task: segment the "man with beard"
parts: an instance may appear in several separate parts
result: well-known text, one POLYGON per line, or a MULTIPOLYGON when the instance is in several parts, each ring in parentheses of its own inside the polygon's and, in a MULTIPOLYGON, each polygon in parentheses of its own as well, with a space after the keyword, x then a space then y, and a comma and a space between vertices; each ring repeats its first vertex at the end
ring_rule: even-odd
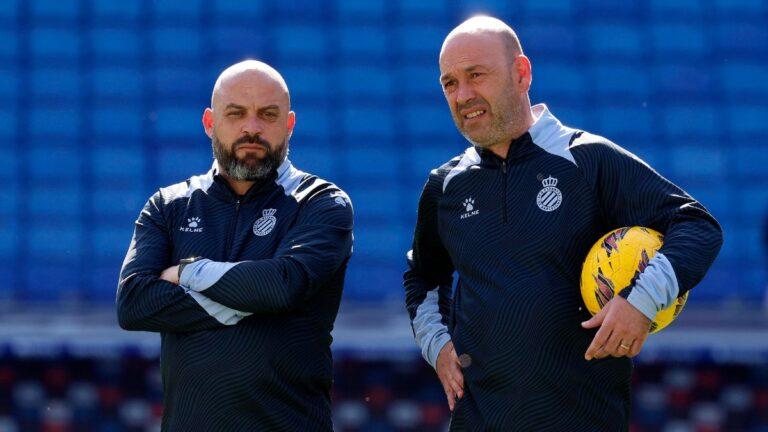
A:
POLYGON ((464 153, 431 172, 420 199, 412 252, 408 253, 409 270, 405 274, 406 301, 415 337, 425 358, 435 368, 453 412, 451 430, 516 431, 616 431, 629 429, 631 359, 641 350, 656 312, 669 305, 699 282, 718 253, 722 240, 721 228, 703 206, 629 152, 601 137, 562 125, 544 104, 531 107, 528 93, 532 79, 531 64, 512 29, 497 19, 477 16, 461 24, 447 36, 440 54, 440 81, 457 129, 473 144, 464 153), (631 286, 607 303, 600 313, 591 319, 580 298, 579 281, 582 263, 593 242, 615 228, 636 225, 650 227, 665 234, 665 244, 631 286), (451 293, 454 270, 459 278, 453 298, 451 293))
POLYGON ((149 200, 140 215, 120 276, 117 298, 118 321, 123 329, 160 332, 164 395, 163 431, 332 431, 330 391, 332 382, 331 331, 338 311, 346 267, 352 251, 353 213, 348 196, 333 184, 294 168, 287 158, 288 143, 296 121, 285 82, 278 72, 264 63, 251 60, 232 65, 220 75, 214 87, 211 104, 203 114, 202 124, 212 143, 215 160, 211 171, 157 191, 149 200))

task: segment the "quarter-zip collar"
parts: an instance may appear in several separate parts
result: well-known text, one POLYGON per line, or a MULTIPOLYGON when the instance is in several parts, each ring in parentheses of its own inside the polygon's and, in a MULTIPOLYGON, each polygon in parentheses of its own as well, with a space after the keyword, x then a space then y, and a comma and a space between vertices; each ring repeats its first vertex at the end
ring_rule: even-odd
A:
POLYGON ((258 180, 252 185, 244 195, 238 196, 229 184, 227 180, 223 175, 217 161, 214 160, 211 168, 206 176, 212 177, 213 183, 208 192, 217 198, 229 202, 246 202, 256 197, 279 187, 276 181, 279 175, 290 168, 291 164, 289 160, 285 158, 278 168, 272 171, 266 178, 258 180))
POLYGON ((545 104, 537 104, 530 108, 534 119, 533 125, 522 135, 512 140, 505 160, 489 150, 475 145, 476 152, 480 155, 482 163, 491 166, 501 166, 502 162, 506 161, 508 166, 518 160, 523 159, 531 154, 541 150, 540 146, 535 143, 543 143, 550 140, 552 136, 557 134, 564 129, 559 120, 552 115, 545 104))

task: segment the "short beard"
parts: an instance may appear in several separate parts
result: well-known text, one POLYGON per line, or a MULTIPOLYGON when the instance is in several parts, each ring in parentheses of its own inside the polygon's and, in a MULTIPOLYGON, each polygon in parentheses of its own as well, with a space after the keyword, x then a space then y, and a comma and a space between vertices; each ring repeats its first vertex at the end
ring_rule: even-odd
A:
POLYGON ((258 135, 242 137, 233 143, 230 150, 227 150, 223 144, 217 137, 214 130, 212 141, 213 153, 220 170, 230 178, 237 181, 256 181, 266 179, 275 172, 284 159, 287 153, 287 139, 277 146, 272 145, 258 135), (266 148, 266 155, 262 158, 258 158, 248 155, 241 159, 236 156, 236 149, 239 144, 259 144, 266 148))
POLYGON ((488 132, 483 137, 477 138, 472 138, 469 133, 459 126, 460 119, 456 118, 454 120, 461 134, 470 142, 474 145, 483 148, 490 148, 500 144, 508 144, 507 140, 512 131, 518 131, 522 126, 522 120, 525 116, 523 105, 513 98, 516 96, 510 82, 507 94, 502 96, 496 106, 491 106, 489 102, 488 104, 493 114, 488 132))

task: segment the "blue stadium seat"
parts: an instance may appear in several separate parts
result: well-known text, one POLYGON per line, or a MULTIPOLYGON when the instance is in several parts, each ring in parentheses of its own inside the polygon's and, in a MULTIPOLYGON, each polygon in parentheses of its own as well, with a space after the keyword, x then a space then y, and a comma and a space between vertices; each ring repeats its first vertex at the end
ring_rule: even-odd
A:
POLYGON ((215 0, 212 5, 210 4, 206 4, 206 14, 211 10, 216 18, 252 20, 260 18, 264 9, 264 5, 259 1, 251 1, 245 2, 238 0, 215 0))
POLYGON ((741 98, 753 98, 757 96, 764 98, 768 95, 768 62, 756 63, 729 63, 721 66, 718 82, 722 85, 729 96, 734 100, 741 98))
POLYGON ((173 20, 176 24, 181 20, 186 20, 195 24, 203 12, 203 5, 205 5, 206 13, 209 6, 209 2, 203 2, 203 0, 164 0, 150 3, 154 6, 154 13, 158 21, 173 20))
POLYGON ((426 24, 419 24, 417 25, 405 25, 399 26, 394 29, 394 34, 395 40, 400 48, 399 54, 404 58, 408 59, 417 58, 425 59, 430 64, 437 64, 440 50, 443 40, 450 29, 442 26, 426 24))
POLYGON ((734 154, 734 166, 739 177, 762 181, 763 182, 768 181, 768 174, 765 167, 768 166, 768 152, 765 151, 764 145, 753 144, 751 145, 741 145, 737 146, 731 150, 734 154))
POLYGON ((673 1, 659 0, 652 0, 650 3, 650 12, 655 20, 681 19, 686 21, 699 18, 704 14, 704 3, 700 0, 677 0, 673 1))
MULTIPOLYGON (((82 225, 77 221, 68 221, 66 217, 60 217, 63 215, 51 215, 56 217, 52 218, 50 225, 35 225, 30 227, 27 239, 30 256, 33 260, 45 259, 46 257, 53 258, 77 259, 82 256, 83 250, 83 234, 82 225)), ((49 279, 48 282, 50 285, 53 281, 49 279)), ((50 279, 51 273, 48 273, 50 279)))
MULTIPOLYGON (((737 214, 737 210, 733 208, 732 201, 734 194, 733 188, 721 179, 714 179, 702 182, 700 186, 694 186, 693 183, 681 185, 689 194, 703 205, 719 219, 729 218, 733 214, 737 214)), ((722 168, 727 169, 726 165, 726 161, 723 156, 719 156, 720 163, 722 164, 722 168)), ((768 205, 768 200, 764 202, 768 205)))
POLYGON ((113 179, 122 180, 136 180, 145 169, 145 159, 143 154, 140 150, 127 148, 124 146, 113 146, 107 145, 103 147, 93 148, 91 158, 89 164, 91 167, 93 177, 97 184, 113 179))
POLYGON ((347 149, 343 154, 337 156, 343 158, 347 174, 355 179, 370 179, 377 184, 387 183, 389 179, 393 179, 397 177, 403 162, 403 156, 398 152, 394 152, 388 147, 384 145, 377 147, 369 141, 368 143, 360 143, 347 149))
POLYGON ((597 55, 606 56, 605 59, 612 58, 619 56, 626 58, 638 59, 647 49, 647 43, 646 36, 641 33, 641 29, 637 26, 633 24, 618 24, 614 22, 599 22, 591 24, 587 28, 587 34, 590 51, 597 55))
MULTIPOLYGON (((748 221, 765 221, 768 216, 768 188, 766 188, 764 182, 749 182, 736 189, 736 196, 738 200, 738 207, 739 216, 748 221)), ((756 239, 761 237, 754 237, 756 239)))
MULTIPOLYGON (((641 70, 637 67, 603 63, 595 66, 592 71, 592 75, 590 82, 596 93, 607 98, 619 98, 623 101, 628 102, 632 100, 647 102, 651 94, 649 73, 645 70, 641 70)), ((536 80, 536 68, 534 68, 534 80, 536 80)))
POLYGON ((655 54, 661 58, 667 58, 674 56, 679 59, 681 57, 689 57, 697 58, 702 57, 709 51, 704 32, 703 26, 691 24, 678 24, 656 23, 651 26, 651 47, 647 49, 653 49, 655 54))
MULTIPOLYGON (((163 96, 172 97, 177 101, 183 101, 194 95, 198 95, 204 92, 210 92, 213 87, 213 81, 209 82, 197 67, 159 67, 154 70, 152 77, 154 86, 158 95, 163 96)), ((208 97, 205 106, 208 105, 209 98, 208 97)))
POLYGON ((14 184, 15 183, 4 183, 5 187, 0 190, 0 220, 10 221, 11 224, 16 220, 22 208, 21 205, 19 190, 18 186, 14 184))
POLYGON ((10 143, 16 137, 18 130, 17 114, 15 109, 11 107, 3 108, 0 107, 0 138, 5 142, 10 143))
MULTIPOLYGON (((10 223, 0 227, 0 260, 7 262, 16 258, 19 254, 19 245, 21 242, 26 240, 20 233, 15 219, 10 219, 10 223)), ((9 195, 3 192, 0 196, 3 199, 9 195)), ((2 212, 0 215, 6 216, 2 212)), ((0 286, 0 290, 2 290, 3 286, 0 286)))
POLYGON ((19 90, 20 79, 18 70, 14 68, 4 68, 0 70, 0 96, 8 105, 12 105, 15 101, 19 90))
POLYGON ((36 97, 53 97, 73 99, 78 98, 83 91, 81 84, 82 75, 77 69, 60 67, 56 68, 45 68, 33 69, 31 73, 31 84, 32 94, 36 97))
POLYGON ((416 21, 433 20, 442 20, 447 17, 447 12, 450 10, 445 0, 424 0, 420 1, 398 0, 397 4, 401 19, 407 19, 416 21))
POLYGON ((371 184, 363 184, 359 182, 351 182, 345 189, 352 201, 355 211, 355 216, 357 220, 369 219, 371 224, 377 223, 394 223, 401 214, 405 205, 401 198, 401 192, 397 186, 393 184, 385 185, 375 183, 371 184))
POLYGON ((437 61, 433 63, 417 64, 410 64, 402 66, 392 71, 396 77, 398 84, 403 92, 415 98, 427 97, 436 102, 444 102, 441 85, 439 81, 440 73, 439 67, 437 61))
POLYGON ((644 0, 630 0, 618 2, 614 0, 586 0, 582 5, 585 15, 592 17, 604 17, 613 19, 624 18, 636 21, 646 3, 644 0))
POLYGON ((141 70, 132 68, 97 67, 92 72, 92 84, 95 97, 120 97, 123 101, 125 98, 134 99, 141 99, 145 84, 144 75, 141 70))
POLYGON ((295 133, 291 143, 291 149, 289 157, 295 167, 301 170, 318 176, 332 182, 338 182, 343 179, 344 172, 339 170, 341 163, 338 156, 338 152, 331 148, 329 143, 324 144, 310 139, 304 140, 295 133))
POLYGON ((669 106, 662 111, 663 115, 663 129, 666 135, 673 138, 688 137, 704 137, 709 138, 714 137, 721 128, 720 122, 721 114, 716 106, 707 104, 702 105, 690 104, 685 105, 669 106))
POLYGON ((570 97, 576 99, 581 98, 587 92, 585 74, 585 70, 570 63, 550 62, 543 61, 533 65, 534 82, 532 90, 537 94, 542 94, 553 95, 557 97, 570 97))
MULTIPOLYGON (((464 137, 458 136, 451 141, 441 142, 432 142, 420 143, 412 148, 405 152, 411 177, 415 183, 419 193, 427 180, 430 171, 437 168, 451 159, 462 154, 465 149, 471 145, 469 142, 464 141, 464 137)), ((458 131, 453 132, 458 135, 458 131)))
POLYGON ((279 56, 287 60, 293 60, 294 63, 305 64, 309 61, 314 61, 325 58, 329 52, 329 48, 328 31, 323 27, 319 25, 287 25, 277 27, 274 34, 275 47, 279 56))
POLYGON ((337 82, 339 89, 344 96, 356 99, 362 97, 371 97, 378 98, 385 104, 390 103, 390 96, 393 90, 393 77, 391 71, 384 67, 368 66, 349 66, 340 68, 338 75, 339 80, 337 82))
POLYGON ((63 23, 74 23, 80 15, 80 4, 76 2, 53 0, 36 0, 29 3, 31 7, 32 20, 54 20, 63 23))
POLYGON ((369 63, 378 64, 390 54, 388 47, 388 36, 384 27, 368 26, 353 26, 343 26, 339 31, 339 52, 341 59, 351 64, 369 63))
POLYGON ((525 51, 533 60, 534 74, 538 63, 537 59, 557 59, 562 61, 575 57, 583 48, 584 42, 581 38, 577 40, 576 34, 572 31, 572 23, 562 24, 545 23, 547 24, 521 24, 517 30, 518 36, 525 51))
POLYGON ((158 179, 158 183, 163 186, 177 183, 185 180, 192 176, 205 173, 211 168, 212 162, 212 155, 210 151, 210 147, 206 147, 205 142, 200 139, 199 143, 196 141, 184 148, 161 148, 155 163, 157 165, 158 179))
MULTIPOLYGON (((250 25, 233 25, 228 19, 224 22, 211 27, 209 42, 214 53, 227 61, 222 66, 216 69, 216 74, 235 61, 244 58, 262 58, 263 51, 262 47, 266 44, 265 40, 268 36, 264 30, 250 25)), ((246 14, 242 17, 249 17, 246 14)))
MULTIPOLYGON (((128 248, 130 242, 133 229, 131 225, 118 226, 98 226, 93 230, 91 235, 92 247, 96 254, 100 260, 107 259, 119 259, 124 257, 128 248)), ((138 215, 138 211, 135 213, 138 215)))
MULTIPOLYGON (((89 267, 89 274, 86 276, 87 280, 82 294, 85 300, 102 303, 113 303, 115 299, 118 280, 118 275, 122 262, 122 256, 120 259, 112 258, 100 260, 102 263, 89 267)), ((125 244, 124 256, 127 250, 130 239, 130 232, 125 244)))
POLYGON ((727 22, 719 24, 715 27, 715 33, 713 40, 715 46, 721 50, 730 54, 740 54, 744 55, 768 53, 768 29, 762 21, 756 22, 727 22))
POLYGON ((385 16, 387 9, 387 0, 369 0, 365 1, 353 0, 337 0, 336 9, 339 16, 343 21, 354 22, 358 22, 362 19, 369 19, 373 21, 378 21, 385 16))
POLYGON ((184 137, 195 139, 191 142, 199 142, 203 143, 209 138, 205 138, 201 121, 204 107, 195 107, 186 108, 176 107, 161 107, 156 112, 155 128, 158 138, 175 139, 184 137))
POLYGON ((530 0, 525 0, 522 6, 524 12, 527 17, 544 17, 550 20, 554 18, 561 19, 572 17, 576 8, 573 0, 552 0, 548 1, 530 0))
POLYGON ((80 54, 80 42, 81 36, 75 29, 63 28, 37 28, 31 32, 31 39, 30 43, 31 53, 34 58, 40 61, 53 58, 58 59, 67 59, 75 62, 80 54))
POLYGON ((702 91, 702 89, 710 89, 713 85, 714 75, 711 70, 706 70, 691 64, 687 65, 675 64, 665 64, 654 67, 653 71, 656 93, 662 98, 677 102, 681 96, 689 100, 693 98, 702 99, 711 99, 714 93, 702 91))
POLYGON ((753 135, 768 136, 768 122, 765 121, 768 119, 768 108, 764 105, 732 105, 728 111, 728 117, 730 124, 732 133, 742 135, 753 135))
MULTIPOLYGON (((382 225, 377 225, 371 224, 367 226, 361 223, 358 226, 355 233, 355 255, 366 258, 392 262, 403 261, 403 272, 405 264, 405 254, 410 248, 410 243, 412 239, 412 232, 413 227, 407 227, 394 220, 390 222, 382 225)), ((402 279, 396 279, 393 283, 402 284, 402 279)))
POLYGON ((150 113, 145 113, 141 111, 140 105, 136 103, 120 106, 107 105, 109 106, 95 108, 92 113, 92 138, 96 140, 109 139, 109 142, 118 142, 121 146, 132 147, 136 147, 141 145, 140 138, 147 126, 150 113))
POLYGON ((58 182, 64 180, 69 181, 73 181, 80 177, 84 162, 82 155, 82 150, 75 148, 74 146, 65 148, 59 147, 35 146, 28 150, 28 160, 34 162, 28 164, 26 171, 29 176, 35 180, 40 181, 49 181, 58 182), (55 161, 55 163, 39 163, 43 161, 55 161))
POLYGON ((610 139, 618 140, 620 136, 631 136, 643 142, 648 142, 651 137, 653 129, 652 124, 652 114, 649 109, 634 105, 630 106, 615 105, 602 107, 597 109, 599 125, 599 134, 604 135, 610 139))
POLYGON ((337 91, 336 86, 331 86, 329 78, 330 73, 327 68, 320 67, 316 65, 297 65, 293 66, 280 67, 280 72, 287 84, 291 94, 292 101, 296 101, 301 99, 312 98, 320 101, 324 101, 337 91))
POLYGON ((41 304, 48 303, 54 305, 58 302, 71 301, 76 298, 81 285, 82 278, 79 270, 75 267, 77 263, 76 258, 65 257, 57 259, 46 258, 41 256, 38 263, 29 264, 26 268, 25 275, 26 283, 24 291, 17 291, 17 298, 30 303, 41 304), (51 283, 51 275, 55 275, 57 283, 51 283))
MULTIPOLYGON (((8 185, 12 188, 16 181, 18 175, 18 170, 20 166, 20 159, 15 145, 9 143, 0 147, 0 166, 4 168, 0 172, 0 181, 4 184, 8 185)), ((4 114, 0 114, 1 117, 4 114)))
POLYGON ((0 29, 0 38, 3 42, 0 46, 0 59, 11 59, 16 57, 18 53, 18 42, 19 36, 17 31, 13 29, 5 28, 7 29, 0 29))
POLYGON ((153 30, 153 41, 155 53, 160 58, 166 57, 179 58, 196 58, 200 56, 201 52, 201 43, 200 32, 197 28, 191 27, 188 28, 180 27, 175 28, 161 27, 153 30))
POLYGON ((580 106, 564 103, 556 103, 554 104, 548 104, 550 111, 564 124, 571 127, 582 129, 590 130, 590 124, 587 123, 586 118, 587 111, 580 106))
POLYGON ((400 109, 404 108, 404 112, 400 117, 405 123, 407 133, 416 137, 425 136, 434 137, 449 136, 456 133, 454 124, 452 120, 449 108, 445 102, 439 105, 431 104, 413 104, 409 103, 404 105, 400 109))
POLYGON ((713 5, 717 15, 723 19, 727 19, 731 17, 754 17, 764 15, 768 10, 768 4, 762 0, 714 0, 713 5))
POLYGON ((118 2, 111 0, 92 0, 92 11, 95 22, 102 22, 105 20, 113 21, 126 20, 135 20, 141 15, 142 11, 143 2, 136 2, 132 1, 124 2, 118 2))
MULTIPOLYGON (((321 105, 307 104, 302 106, 295 104, 291 107, 296 113, 296 123, 295 134, 293 140, 301 146, 303 142, 297 138, 304 135, 314 142, 316 140, 327 140, 331 135, 333 130, 338 129, 338 125, 337 121, 333 120, 328 108, 321 105)), ((334 113, 334 117, 338 117, 338 113, 334 113)))
POLYGON ((82 190, 76 181, 67 181, 63 186, 53 182, 50 186, 45 186, 35 187, 25 192, 25 199, 28 203, 28 210, 31 215, 48 220, 53 227, 65 222, 74 223, 77 218, 87 211, 84 207, 86 203, 84 197, 82 190))
POLYGON ((392 113, 389 108, 354 106, 355 105, 342 108, 342 125, 352 139, 357 140, 373 136, 383 138, 389 138, 396 135, 392 113))
POLYGON ((137 61, 142 54, 142 45, 141 34, 135 29, 103 27, 98 27, 90 31, 90 43, 94 56, 97 60, 104 61, 118 59, 130 61, 137 61))
POLYGON ((701 142, 697 142, 687 147, 684 143, 677 144, 670 152, 671 164, 677 177, 711 180, 721 180, 725 177, 727 166, 727 157, 724 153, 725 149, 718 147, 704 147, 701 142))
MULTIPOLYGON (((141 186, 140 176, 142 172, 137 171, 133 182, 118 187, 98 185, 89 191, 91 195, 88 210, 97 222, 98 226, 106 222, 116 224, 123 222, 128 228, 135 221, 144 205, 153 192, 146 192, 141 186)), ((153 189, 155 190, 167 185, 154 185, 153 189)), ((185 179, 177 179, 178 182, 185 179)))
MULTIPOLYGON (((397 254, 392 253, 384 258, 377 259, 366 256, 364 252, 359 253, 355 252, 354 264, 349 267, 345 280, 345 293, 358 300, 379 302, 385 300, 402 302, 402 277, 405 266, 404 262, 405 258, 404 252, 397 254)), ((366 245, 361 246, 356 240, 355 250, 366 245)), ((380 428, 381 432, 388 429, 380 428)))
POLYGON ((19 3, 24 0, 8 0, 4 2, 4 7, 0 9, 0 20, 4 20, 8 22, 16 22, 17 18, 19 14, 19 3))

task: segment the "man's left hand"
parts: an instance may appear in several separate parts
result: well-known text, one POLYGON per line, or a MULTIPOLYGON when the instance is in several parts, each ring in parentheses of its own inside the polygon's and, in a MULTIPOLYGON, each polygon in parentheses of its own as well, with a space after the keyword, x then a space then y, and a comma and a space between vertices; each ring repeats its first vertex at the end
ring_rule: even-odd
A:
POLYGON ((160 278, 169 282, 173 283, 177 285, 179 284, 178 265, 176 265, 166 269, 161 273, 160 278))
POLYGON ((625 356, 634 357, 639 353, 649 333, 651 321, 623 297, 617 296, 611 300, 592 318, 582 323, 582 327, 588 329, 600 327, 585 354, 585 360, 600 359, 608 356, 619 357, 625 356))

